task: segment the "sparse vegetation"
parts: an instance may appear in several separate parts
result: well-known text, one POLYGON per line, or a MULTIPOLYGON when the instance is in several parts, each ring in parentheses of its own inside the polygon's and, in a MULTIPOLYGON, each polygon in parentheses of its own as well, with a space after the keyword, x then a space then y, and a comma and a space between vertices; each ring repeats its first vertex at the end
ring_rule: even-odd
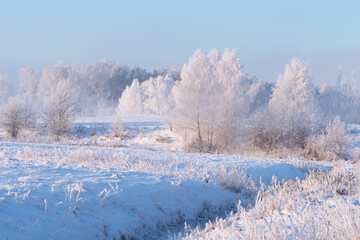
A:
POLYGON ((57 141, 63 136, 67 133, 79 110, 78 100, 76 96, 76 90, 71 82, 65 80, 58 83, 54 91, 48 95, 44 96, 43 100, 44 102, 43 119, 49 132, 54 136, 57 141))
MULTIPOLYGON (((256 199, 255 206, 250 209, 246 209, 239 204, 237 213, 231 213, 227 219, 218 219, 213 223, 207 223, 204 230, 196 229, 186 229, 184 239, 205 239, 218 238, 225 239, 229 238, 236 239, 291 239, 295 238, 308 239, 356 239, 360 232, 360 222, 358 217, 360 210, 355 199, 358 197, 360 184, 358 172, 359 169, 355 168, 350 170, 336 168, 329 172, 323 170, 317 171, 310 171, 306 179, 302 180, 299 179, 280 182, 274 178, 273 184, 269 187, 265 187, 260 190, 256 199)), ((178 235, 172 239, 178 239, 178 235)))
POLYGON ((330 161, 342 159, 347 159, 350 157, 347 151, 351 142, 351 138, 346 129, 345 123, 341 122, 340 118, 336 117, 333 121, 328 124, 325 130, 320 134, 309 139, 308 140, 307 145, 305 149, 305 157, 309 158, 313 158, 319 160, 323 160, 330 161))
POLYGON ((1 125, 5 130, 9 136, 13 138, 17 138, 21 130, 35 125, 35 118, 34 114, 31 110, 30 105, 29 107, 19 95, 15 97, 11 97, 8 102, 1 110, 0 121, 1 125))
POLYGON ((125 127, 123 123, 119 117, 116 117, 113 122, 112 127, 113 136, 122 140, 127 139, 129 139, 129 136, 127 127, 125 127))

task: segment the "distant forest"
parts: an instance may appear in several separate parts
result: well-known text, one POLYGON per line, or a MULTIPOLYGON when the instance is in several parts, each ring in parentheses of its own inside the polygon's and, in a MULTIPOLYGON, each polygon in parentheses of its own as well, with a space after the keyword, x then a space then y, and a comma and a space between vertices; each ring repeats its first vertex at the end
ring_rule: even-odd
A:
MULTIPOLYGON (((126 87, 131 85, 135 78, 141 83, 149 79, 167 75, 176 80, 180 80, 180 69, 155 69, 151 72, 143 68, 137 67, 130 67, 126 65, 115 63, 104 59, 98 61, 93 64, 74 64, 68 65, 61 62, 55 65, 45 67, 41 70, 31 67, 19 68, 20 94, 24 96, 27 102, 33 103, 33 105, 37 105, 44 95, 48 94, 53 87, 57 85, 59 81, 66 80, 72 82, 77 89, 79 100, 81 107, 81 115, 94 115, 101 111, 106 111, 107 108, 113 108, 117 106, 118 100, 126 87)), ((1 87, 0 94, 0 105, 6 103, 10 93, 10 81, 8 77, 0 74, 0 83, 1 87)))

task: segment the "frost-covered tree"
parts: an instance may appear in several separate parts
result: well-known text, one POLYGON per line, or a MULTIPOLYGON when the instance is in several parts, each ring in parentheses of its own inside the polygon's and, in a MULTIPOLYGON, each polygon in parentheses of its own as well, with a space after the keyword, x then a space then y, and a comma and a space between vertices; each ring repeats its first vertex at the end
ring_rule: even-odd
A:
POLYGON ((0 123, 1 125, 11 137, 16 138, 21 130, 34 124, 35 120, 33 112, 30 110, 29 106, 20 95, 9 98, 8 103, 1 108, 0 123))
POLYGON ((144 102, 143 104, 144 108, 144 112, 148 114, 152 114, 162 116, 164 116, 170 112, 173 108, 174 104, 172 94, 172 89, 175 85, 175 81, 168 76, 161 76, 161 75, 155 78, 151 78, 141 84, 141 89, 143 96, 144 102))
POLYGON ((139 67, 133 68, 129 68, 128 66, 124 65, 120 65, 116 70, 111 78, 108 79, 106 87, 106 96, 108 97, 109 101, 114 103, 118 103, 118 100, 121 96, 126 87, 131 85, 134 79, 138 80, 140 84, 145 81, 149 79, 150 77, 154 77, 158 76, 157 73, 152 74, 144 69, 143 69, 139 67))
POLYGON ((181 81, 177 82, 173 90, 175 107, 169 118, 174 127, 175 132, 179 133, 183 138, 187 146, 189 151, 207 151, 211 152, 215 151, 222 152, 233 142, 240 122, 248 112, 252 98, 249 90, 252 85, 254 80, 245 73, 234 50, 227 49, 221 56, 217 50, 213 50, 207 54, 200 50, 196 50, 188 63, 183 66, 181 73, 181 81))
POLYGON ((43 119, 49 132, 54 135, 56 140, 59 140, 60 137, 65 135, 70 127, 76 116, 79 110, 76 86, 70 81, 64 80, 60 80, 57 84, 51 93, 46 96, 43 100, 44 104, 43 115, 43 119))
POLYGON ((156 70, 152 73, 139 67, 130 68, 125 65, 120 65, 106 59, 102 59, 92 64, 83 64, 79 63, 71 64, 66 64, 61 61, 55 65, 44 67, 41 71, 30 67, 22 68, 19 71, 19 78, 22 91, 28 102, 32 102, 32 106, 41 106, 40 100, 48 95, 49 89, 54 88, 60 79, 65 79, 72 82, 78 87, 79 105, 82 105, 82 115, 94 115, 100 112, 108 112, 109 109, 115 107, 122 93, 126 87, 132 84, 133 79, 138 79, 139 83, 146 81, 151 77, 155 78, 160 75, 164 76, 168 75, 177 77, 178 71, 171 69, 166 69, 156 70))
MULTIPOLYGON (((190 59, 188 64, 185 64, 182 69, 181 76, 182 81, 176 84, 173 90, 175 105, 174 111, 172 112, 171 119, 175 132, 183 135, 183 137, 187 144, 193 145, 197 151, 213 151, 213 147, 211 134, 208 130, 208 136, 204 136, 205 132, 214 121, 213 118, 215 117, 213 109, 216 102, 216 95, 215 93, 218 88, 218 81, 214 80, 214 74, 215 68, 210 62, 210 53, 208 57, 204 51, 197 50, 190 59), (204 141, 207 143, 209 142, 209 146, 205 146, 204 141)), ((212 56, 213 62, 217 62, 218 57, 214 51, 212 56)))
POLYGON ((50 89, 54 88, 58 84, 59 80, 65 79, 72 82, 78 87, 79 104, 86 107, 86 114, 93 114, 97 109, 106 106, 108 100, 106 89, 109 78, 113 77, 119 65, 107 60, 100 60, 92 64, 80 64, 78 63, 70 65, 60 62, 52 66, 45 67, 40 71, 30 67, 20 69, 19 74, 19 78, 23 94, 28 102, 35 102, 39 103, 39 101, 48 95, 50 89))
POLYGON ((250 106, 250 112, 253 113, 259 110, 266 108, 271 98, 275 84, 276 83, 270 83, 258 82, 252 86, 252 94, 254 99, 250 106))
POLYGON ((119 101, 117 111, 118 115, 155 115, 164 116, 169 113, 172 109, 174 104, 171 90, 175 84, 175 81, 168 76, 159 76, 155 78, 150 77, 149 79, 145 81, 140 84, 136 78, 132 84, 125 89, 119 101))
POLYGON ((54 91, 55 93, 55 89, 59 83, 59 82, 63 81, 68 78, 70 70, 70 66, 66 65, 62 62, 59 62, 59 63, 53 66, 44 67, 40 78, 37 93, 37 98, 40 100, 49 99, 49 95, 53 94, 54 91))
POLYGON ((359 112, 358 109, 360 109, 360 96, 358 90, 354 87, 352 75, 347 76, 340 73, 336 85, 329 84, 325 85, 321 88, 320 95, 321 107, 325 115, 326 119, 332 119, 338 116, 343 121, 346 123, 358 123, 360 120, 359 112))
POLYGON ((152 77, 155 78, 159 76, 163 76, 163 77, 167 76, 171 79, 172 79, 176 81, 180 80, 181 69, 172 67, 173 68, 168 69, 164 68, 156 68, 153 70, 152 77))
POLYGON ((39 85, 41 74, 37 69, 31 67, 27 67, 25 68, 20 68, 19 71, 19 78, 21 90, 26 101, 34 106, 37 105, 38 101, 37 97, 37 93, 39 85))
POLYGON ((271 99, 269 103, 269 111, 272 122, 272 128, 279 134, 278 136, 282 144, 289 148, 296 146, 304 147, 308 136, 318 130, 322 123, 322 116, 319 108, 319 104, 316 95, 316 87, 314 86, 313 79, 308 63, 302 62, 297 58, 293 58, 290 63, 291 64, 286 65, 284 74, 280 75, 278 79, 271 99))
POLYGON ((119 65, 116 69, 112 77, 108 79, 106 87, 106 95, 109 101, 114 103, 118 103, 118 99, 120 98, 122 93, 126 88, 126 87, 131 85, 134 79, 137 79, 139 82, 141 84, 151 78, 156 78, 160 76, 164 77, 168 76, 171 79, 176 80, 180 80, 180 75, 179 77, 180 71, 177 69, 172 68, 170 69, 154 69, 152 73, 149 72, 144 69, 138 67, 134 68, 130 68, 125 65, 119 65))
POLYGON ((8 77, 8 76, 0 74, 0 105, 5 104, 7 100, 10 95, 10 81, 8 77))
POLYGON ((137 79, 136 79, 132 82, 131 86, 127 86, 118 101, 117 114, 121 116, 124 115, 142 115, 144 106, 143 105, 143 98, 140 85, 137 79))

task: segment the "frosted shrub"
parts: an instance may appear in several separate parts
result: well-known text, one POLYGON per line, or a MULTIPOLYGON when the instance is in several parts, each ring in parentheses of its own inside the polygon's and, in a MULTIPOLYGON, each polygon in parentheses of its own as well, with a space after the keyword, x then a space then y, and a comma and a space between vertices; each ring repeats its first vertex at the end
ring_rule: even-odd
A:
POLYGON ((216 174, 217 178, 217 183, 225 189, 237 193, 243 193, 254 194, 257 190, 257 188, 255 184, 251 179, 252 178, 248 176, 245 171, 238 168, 232 167, 234 168, 229 168, 225 165, 223 165, 218 171, 216 174))
POLYGON ((21 130, 28 127, 32 126, 35 122, 35 118, 33 113, 23 100, 22 100, 20 96, 16 96, 9 99, 8 103, 2 108, 1 113, 0 122, 2 126, 11 137, 16 138, 21 130))
POLYGON ((125 127, 123 123, 119 117, 116 117, 111 127, 113 134, 113 136, 119 138, 123 140, 123 139, 127 139, 129 138, 128 131, 125 127))
POLYGON ((268 109, 264 109, 256 112, 250 117, 252 124, 248 132, 248 136, 250 143, 255 149, 255 151, 258 149, 264 152, 268 153, 272 151, 276 150, 280 147, 281 135, 281 131, 278 131, 273 125, 272 119, 268 109))
POLYGON ((339 117, 336 117, 333 121, 328 124, 325 131, 318 135, 308 140, 307 146, 305 150, 305 156, 310 157, 321 160, 325 160, 329 161, 341 159, 347 159, 347 147, 351 142, 351 138, 348 134, 346 130, 345 123, 341 121, 339 117))

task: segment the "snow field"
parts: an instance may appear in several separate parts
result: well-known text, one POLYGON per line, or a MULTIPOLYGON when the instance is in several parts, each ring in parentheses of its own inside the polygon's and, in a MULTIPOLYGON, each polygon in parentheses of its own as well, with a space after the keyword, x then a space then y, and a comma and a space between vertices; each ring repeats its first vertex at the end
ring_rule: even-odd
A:
MULTIPOLYGON (((88 119, 87 123, 78 123, 67 138, 55 143, 39 132, 33 136, 37 143, 31 143, 26 137, 16 142, 0 141, 0 231, 4 239, 116 239, 127 238, 152 239, 167 238, 169 233, 172 238, 203 239, 288 239, 292 238, 307 239, 335 238, 339 236, 350 239, 359 232, 359 214, 359 165, 344 161, 332 162, 318 162, 295 158, 280 159, 257 157, 242 157, 233 155, 187 154, 179 152, 179 141, 167 130, 161 120, 149 117, 122 119, 128 128, 129 139, 121 140, 111 136, 111 123, 98 123, 96 119, 88 119), (197 223, 215 219, 215 215, 221 217, 201 228, 194 229, 197 223), (325 169, 331 173, 311 171, 325 169), (192 223, 188 226, 182 231, 185 222, 192 223), (157 137, 165 139, 170 141, 158 141, 157 137), (235 213, 225 217, 232 209, 235 213)), ((357 151, 359 130, 357 126, 351 126, 354 139, 353 153, 357 151)))
POLYGON ((247 171, 261 177, 265 183, 270 182, 273 173, 287 179, 297 176, 303 178, 305 173, 281 159, 267 159, 230 156, 160 152, 123 148, 87 147, 1 142, 0 147, 2 182, 0 212, 2 220, 1 229, 9 239, 29 237, 33 239, 44 238, 65 238, 72 237, 81 239, 134 237, 139 238, 158 238, 160 234, 164 235, 173 225, 176 230, 186 221, 194 222, 198 218, 207 219, 231 210, 240 198, 244 205, 252 204, 258 188, 255 184, 261 183, 256 178, 254 183, 247 175, 247 171))
POLYGON ((31 162, 7 158, 1 158, 0 170, 2 174, 0 188, 0 230, 5 238, 16 239, 117 239, 123 237, 148 238, 158 230, 165 229, 169 226, 176 226, 186 220, 201 217, 208 217, 229 208, 237 198, 237 194, 200 182, 182 180, 160 175, 110 169, 102 169, 66 166, 60 167, 53 164, 35 165, 31 162))

